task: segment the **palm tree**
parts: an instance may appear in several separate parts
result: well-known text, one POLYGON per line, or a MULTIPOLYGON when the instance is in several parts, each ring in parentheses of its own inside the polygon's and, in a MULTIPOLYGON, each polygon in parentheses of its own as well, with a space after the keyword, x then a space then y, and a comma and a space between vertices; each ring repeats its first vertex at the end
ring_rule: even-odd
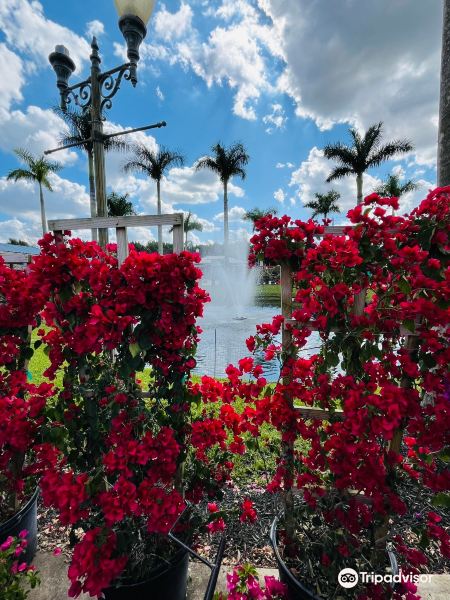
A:
POLYGON ((243 218, 244 220, 251 221, 253 225, 253 230, 255 230, 255 226, 256 222, 260 219, 277 213, 277 209, 273 207, 268 208, 263 210, 257 207, 247 210, 243 218))
POLYGON ((48 178, 50 174, 58 172, 63 167, 58 163, 47 160, 44 156, 39 157, 35 157, 25 149, 19 148, 14 150, 15 154, 23 161, 28 168, 20 168, 12 170, 7 174, 7 179, 16 181, 21 180, 26 180, 38 183, 39 188, 42 231, 44 236, 47 232, 47 226, 43 190, 44 187, 50 191, 54 191, 48 178))
MULTIPOLYGON (((90 203, 90 213, 92 219, 98 215, 97 210, 95 186, 94 171, 94 145, 92 139, 92 124, 90 112, 83 112, 75 110, 63 109, 57 106, 52 109, 64 122, 67 128, 61 135, 59 140, 62 145, 76 144, 87 153, 88 161, 88 168, 90 203)), ((104 148, 105 152, 116 150, 117 151, 125 151, 130 147, 126 142, 112 138, 108 138, 104 140, 104 148)), ((97 239, 97 229, 92 229, 92 239, 97 239)))
MULTIPOLYGON (((162 146, 156 151, 151 150, 142 144, 137 144, 133 146, 134 158, 125 163, 123 169, 126 173, 131 172, 139 172, 144 174, 156 181, 157 187, 157 214, 161 216, 161 195, 160 188, 161 180, 169 167, 174 166, 182 166, 184 163, 184 157, 177 152, 173 152, 162 146)), ((158 224, 158 250, 161 255, 163 253, 162 230, 162 226, 158 224)))
POLYGON ((185 217, 183 226, 185 234, 185 247, 187 250, 188 240, 188 233, 192 231, 199 231, 199 232, 203 231, 203 224, 198 221, 194 219, 192 213, 188 211, 188 215, 185 217))
POLYGON ((381 196, 386 197, 395 197, 399 198, 403 195, 409 192, 414 191, 420 187, 419 185, 411 180, 406 181, 403 185, 400 181, 400 177, 395 174, 390 174, 385 182, 378 186, 374 191, 381 196))
POLYGON ((313 210, 312 219, 319 215, 323 215, 325 220, 330 213, 336 213, 340 212, 339 205, 338 207, 337 202, 340 198, 340 193, 334 190, 330 190, 330 191, 324 194, 319 193, 315 193, 316 200, 310 201, 304 206, 313 210))
POLYGON ((353 144, 349 146, 339 143, 328 145, 324 148, 324 157, 338 161, 337 165, 325 181, 330 182, 344 177, 348 175, 356 175, 357 191, 357 203, 361 205, 363 198, 363 174, 370 168, 375 167, 399 154, 403 154, 413 150, 412 144, 407 140, 397 140, 381 145, 383 123, 379 123, 371 126, 363 136, 354 128, 349 129, 353 144))
MULTIPOLYGON (((183 228, 185 235, 185 249, 187 249, 188 243, 188 233, 192 231, 203 231, 203 224, 193 218, 193 214, 189 211, 185 217, 183 223, 183 228)), ((169 232, 173 232, 174 228, 172 226, 169 232)))
POLYGON ((134 210, 132 202, 128 200, 129 194, 127 193, 123 195, 118 194, 115 192, 108 193, 107 200, 108 216, 116 217, 123 216, 130 216, 136 214, 134 210))
POLYGON ((218 143, 212 147, 213 156, 206 156, 199 159, 196 165, 196 170, 204 168, 208 169, 218 174, 223 185, 224 193, 224 242, 225 254, 227 250, 229 239, 228 210, 228 183, 231 177, 238 176, 245 180, 246 173, 244 167, 249 163, 249 156, 241 143, 236 143, 227 148, 218 143))

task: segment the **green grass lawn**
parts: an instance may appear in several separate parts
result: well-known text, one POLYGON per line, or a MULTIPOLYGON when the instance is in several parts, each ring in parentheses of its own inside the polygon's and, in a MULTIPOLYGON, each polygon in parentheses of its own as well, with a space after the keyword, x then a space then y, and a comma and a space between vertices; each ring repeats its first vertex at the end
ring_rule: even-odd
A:
POLYGON ((281 306, 281 290, 280 285, 259 285, 256 287, 255 300, 256 304, 260 306, 281 306))
MULTIPOLYGON (((44 377, 44 373, 50 365, 50 361, 44 350, 44 345, 41 345, 40 347, 34 350, 34 354, 30 361, 28 369, 31 380, 32 383, 38 385, 43 382, 48 382, 49 380, 44 377)), ((55 383, 58 387, 62 387, 62 374, 58 372, 55 383)), ((38 340, 37 331, 34 331, 32 335, 32 344, 38 340)))
MULTIPOLYGON (((245 436, 249 450, 244 455, 235 457, 235 463, 234 478, 236 482, 244 484, 250 481, 258 482, 262 485, 267 483, 268 474, 273 472, 275 468, 275 460, 280 446, 280 435, 271 425, 263 425, 258 437, 254 438, 249 435, 245 436)), ((42 344, 34 353, 29 365, 29 372, 32 378, 32 383, 37 384, 48 381, 43 374, 51 364, 42 344)), ((151 370, 147 369, 138 375, 144 389, 148 386, 151 370)), ((57 388, 62 388, 62 373, 58 372, 54 383, 57 388)), ((217 414, 220 409, 220 404, 211 405, 212 412, 217 414)), ((244 407, 244 402, 237 401, 236 408, 240 412, 244 407)), ((194 374, 192 378, 194 382, 200 382, 200 376, 194 374)), ((34 332, 32 342, 36 341, 37 336, 34 332)), ((194 414, 199 408, 193 405, 194 414)))

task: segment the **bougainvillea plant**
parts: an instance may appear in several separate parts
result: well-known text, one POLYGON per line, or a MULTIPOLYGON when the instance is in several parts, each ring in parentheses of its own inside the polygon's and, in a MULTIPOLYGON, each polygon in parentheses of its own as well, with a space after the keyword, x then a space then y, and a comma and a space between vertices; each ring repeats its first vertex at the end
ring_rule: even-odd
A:
POLYGON ((45 325, 39 333, 48 350, 50 366, 46 373, 51 379, 62 370, 63 385, 48 411, 49 422, 44 432, 45 441, 38 449, 42 496, 45 504, 56 508, 62 523, 72 526, 74 549, 69 571, 71 598, 85 592, 98 597, 107 586, 146 579, 154 560, 166 559, 172 550, 166 535, 184 508, 186 499, 197 503, 205 494, 212 498, 229 477, 231 451, 221 422, 221 434, 216 434, 219 419, 204 420, 202 410, 191 410, 200 401, 187 382, 196 363, 194 358, 199 331, 195 321, 201 314, 208 295, 197 285, 202 272, 195 266, 200 257, 186 252, 163 256, 132 251, 120 267, 114 252, 104 251, 95 243, 72 239, 61 239, 49 233, 41 242, 41 254, 33 262, 31 270, 37 284, 51 282, 50 298, 42 313, 45 325), (144 388, 139 379, 143 370, 148 381, 144 388))
MULTIPOLYGON (((352 224, 341 235, 327 234, 319 224, 269 216, 258 221, 249 260, 282 265, 282 275, 288 270, 294 298, 291 315, 276 316, 272 323, 262 324, 247 342, 250 352, 264 352, 267 360, 278 355, 281 366, 280 380, 265 390, 260 364, 250 356, 228 370, 228 380, 220 385, 205 377, 200 386, 203 394, 227 402, 223 417, 245 443, 246 435, 257 436, 261 426, 268 422, 279 431, 282 441, 280 456, 268 489, 283 494, 285 511, 278 535, 285 559, 317 595, 341 594, 337 576, 342 568, 351 567, 358 571, 383 573, 388 565, 386 546, 393 547, 402 573, 422 573, 435 552, 450 557, 450 539, 438 511, 449 504, 450 475, 448 468, 449 427, 450 297, 449 237, 450 225, 450 187, 432 191, 419 207, 403 217, 388 215, 388 207, 398 208, 398 199, 372 195, 347 214, 352 224), (407 513, 409 500, 426 489, 436 510, 425 510, 411 521, 407 535, 399 525, 407 513), (313 330, 317 330, 322 349, 307 359, 298 354, 306 346, 313 330)), ((345 590, 348 596, 361 599, 388 598, 392 593, 390 587, 374 583, 345 590)), ((396 589, 396 597, 415 598, 415 584, 403 581, 396 589)))
POLYGON ((0 587, 2 600, 26 600, 29 594, 30 590, 35 588, 40 582, 39 576, 34 566, 30 565, 20 559, 27 545, 26 539, 28 532, 24 530, 19 533, 18 539, 10 536, 0 545, 0 587))
POLYGON ((51 386, 45 383, 38 386, 32 385, 27 379, 27 364, 33 353, 30 342, 31 328, 37 325, 38 315, 44 304, 46 297, 46 287, 35 289, 30 272, 11 269, 0 257, 0 523, 13 515, 33 493, 36 486, 36 481, 32 473, 33 459, 33 448, 36 443, 44 417, 44 410, 47 399, 52 393, 51 386))
POLYGON ((256 569, 253 565, 245 564, 234 568, 232 573, 227 573, 227 593, 219 592, 215 594, 214 600, 283 600, 288 598, 287 591, 287 586, 272 576, 264 576, 264 586, 261 585, 260 579, 256 569))

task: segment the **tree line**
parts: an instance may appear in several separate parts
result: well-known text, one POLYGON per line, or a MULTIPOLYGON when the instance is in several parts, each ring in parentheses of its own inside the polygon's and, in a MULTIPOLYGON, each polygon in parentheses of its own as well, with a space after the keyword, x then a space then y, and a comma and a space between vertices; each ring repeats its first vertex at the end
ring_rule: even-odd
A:
MULTIPOLYGON (((409 140, 402 139, 382 143, 383 126, 382 122, 372 125, 363 135, 355 128, 349 128, 351 143, 345 144, 341 142, 327 145, 323 148, 324 156, 336 163, 326 181, 330 183, 348 176, 355 176, 357 204, 363 201, 363 177, 368 170, 396 157, 412 151, 414 147, 409 140)), ((170 168, 185 165, 185 158, 181 153, 162 146, 153 150, 142 143, 131 144, 109 137, 105 142, 105 151, 131 152, 131 156, 122 166, 124 173, 140 173, 156 182, 157 214, 162 215, 161 183, 170 168)), ((228 184, 233 177, 245 178, 250 157, 242 143, 236 142, 227 147, 219 142, 211 147, 211 154, 198 159, 194 164, 196 170, 206 169, 216 173, 222 184, 223 190, 224 252, 229 243, 229 221, 228 184)), ((60 145, 77 144, 87 155, 91 218, 97 214, 95 193, 93 144, 90 140, 91 123, 90 114, 56 107, 55 112, 64 122, 66 127, 59 137, 60 145)), ((49 175, 61 170, 62 164, 47 159, 43 156, 34 156, 25 149, 17 148, 15 153, 24 166, 10 171, 7 179, 32 181, 38 184, 43 235, 47 232, 45 211, 44 190, 53 191, 49 175)), ((330 214, 340 212, 339 204, 340 194, 332 189, 325 193, 315 193, 315 199, 304 205, 312 211, 312 219, 322 215, 326 221, 330 214)), ((385 182, 374 190, 382 196, 398 197, 417 188, 417 184, 410 180, 402 182, 398 174, 390 174, 385 182)), ((135 214, 134 208, 128 194, 119 194, 113 191, 107 195, 108 216, 123 216, 135 214)), ((189 231, 203 231, 203 224, 188 211, 184 220, 185 245, 187 248, 189 231)), ((256 207, 247 211, 244 218, 254 223, 263 216, 277 212, 275 208, 263 209, 256 207)), ((162 226, 158 226, 157 251, 163 254, 162 226)))

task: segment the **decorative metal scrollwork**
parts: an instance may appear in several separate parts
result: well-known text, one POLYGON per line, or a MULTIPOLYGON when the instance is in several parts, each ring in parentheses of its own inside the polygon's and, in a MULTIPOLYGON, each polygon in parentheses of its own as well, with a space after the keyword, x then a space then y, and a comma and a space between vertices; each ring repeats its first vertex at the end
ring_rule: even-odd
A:
POLYGON ((90 81, 87 81, 72 88, 68 88, 64 95, 63 99, 65 106, 67 106, 74 102, 74 104, 81 108, 84 113, 86 111, 90 108, 92 95, 92 90, 90 81))
MULTIPOLYGON (((111 109, 112 105, 111 99, 115 96, 121 85, 122 79, 129 81, 131 77, 131 73, 130 64, 125 64, 118 68, 103 74, 100 79, 100 93, 102 98, 100 110, 100 114, 103 114, 103 110, 107 110, 111 109)), ((103 119, 106 118, 102 116, 103 119)))

